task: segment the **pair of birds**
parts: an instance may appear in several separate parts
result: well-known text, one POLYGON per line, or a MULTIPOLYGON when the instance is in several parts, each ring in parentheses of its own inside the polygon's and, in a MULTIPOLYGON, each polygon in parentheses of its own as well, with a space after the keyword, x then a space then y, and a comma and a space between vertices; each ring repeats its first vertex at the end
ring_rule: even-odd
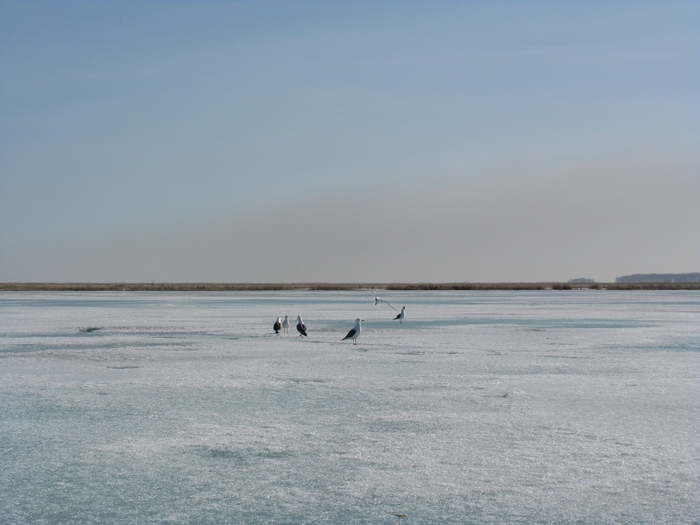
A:
MULTIPOLYGON (((360 337, 362 329, 361 328, 361 323, 364 322, 364 319, 356 318, 355 325, 342 340, 352 339, 354 345, 358 339, 360 337)), ((405 317, 405 305, 401 311, 393 320, 399 320, 402 325, 403 320, 405 317)))
MULTIPOLYGON (((290 325, 289 320, 286 314, 283 321, 279 316, 273 326, 276 336, 282 331, 287 334, 290 325)), ((297 323, 296 328, 300 335, 300 337, 307 336, 306 327, 302 320, 301 316, 297 316, 297 323)))
MULTIPOLYGON (((389 302, 379 298, 376 294, 372 289, 368 289, 372 294, 374 297, 374 303, 375 307, 379 302, 382 302, 386 304, 392 308, 392 309, 397 310, 389 302)), ((393 319, 396 320, 400 320, 401 325, 405 316, 405 306, 403 306, 401 312, 393 319)))
MULTIPOLYGON (((376 306, 379 302, 383 302, 389 306, 393 309, 396 310, 389 302, 379 298, 376 294, 372 289, 368 289, 374 297, 374 305, 376 306)), ((405 305, 401 310, 401 311, 393 320, 400 320, 401 325, 405 316, 405 305)))

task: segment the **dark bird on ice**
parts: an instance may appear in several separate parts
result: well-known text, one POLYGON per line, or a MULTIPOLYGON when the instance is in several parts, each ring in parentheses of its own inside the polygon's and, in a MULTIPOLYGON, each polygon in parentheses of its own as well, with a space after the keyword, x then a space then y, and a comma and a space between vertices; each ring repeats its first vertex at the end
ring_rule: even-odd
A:
POLYGON ((400 320, 401 325, 402 324, 405 317, 405 307, 406 306, 402 307, 401 312, 393 319, 396 320, 400 320))
POLYGON ((300 333, 300 337, 305 336, 307 336, 306 327, 302 320, 301 316, 297 316, 297 323, 296 327, 298 332, 300 333))
POLYGON ((362 331, 361 324, 365 320, 356 317, 355 325, 342 340, 352 339, 354 345, 357 340, 360 336, 362 331))
POLYGON ((282 328, 281 319, 279 316, 273 326, 273 330, 274 330, 276 335, 280 335, 279 334, 282 328))

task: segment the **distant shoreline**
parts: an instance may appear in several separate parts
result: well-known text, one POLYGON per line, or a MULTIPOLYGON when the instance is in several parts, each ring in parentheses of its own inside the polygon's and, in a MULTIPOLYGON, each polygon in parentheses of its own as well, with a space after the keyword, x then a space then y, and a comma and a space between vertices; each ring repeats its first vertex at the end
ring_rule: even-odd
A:
POLYGON ((36 291, 68 292, 85 291, 138 291, 217 292, 240 291, 250 292, 261 291, 350 291, 368 289, 377 289, 393 291, 448 291, 452 290, 475 291, 524 291, 547 290, 700 290, 700 283, 565 283, 561 282, 513 283, 486 283, 455 282, 451 283, 277 283, 0 283, 0 291, 9 292, 21 291, 25 292, 36 291))

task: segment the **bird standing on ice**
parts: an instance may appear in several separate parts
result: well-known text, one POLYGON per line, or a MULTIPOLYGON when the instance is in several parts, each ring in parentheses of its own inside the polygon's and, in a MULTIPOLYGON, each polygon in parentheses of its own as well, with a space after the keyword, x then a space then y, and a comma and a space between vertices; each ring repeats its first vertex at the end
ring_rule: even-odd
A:
POLYGON ((276 335, 280 335, 279 334, 282 328, 281 319, 279 316, 273 326, 273 330, 274 330, 276 335))
POLYGON ((302 320, 301 316, 297 316, 297 323, 296 327, 298 332, 300 333, 300 337, 305 336, 307 336, 306 327, 302 320))
POLYGON ((341 340, 352 339, 354 345, 357 340, 361 334, 361 324, 365 320, 356 317, 354 328, 350 330, 346 336, 341 340))
POLYGON ((282 322, 282 327, 284 331, 284 333, 288 333, 289 328, 290 324, 288 319, 288 315, 285 315, 285 317, 283 321, 282 322))
POLYGON ((396 320, 400 320, 401 325, 402 324, 405 317, 405 307, 406 306, 402 307, 401 312, 393 319, 396 320))
POLYGON ((372 289, 368 289, 372 294, 374 297, 374 303, 375 307, 378 303, 378 302, 382 302, 386 304, 392 308, 392 309, 396 310, 390 303, 382 299, 380 299, 372 289))

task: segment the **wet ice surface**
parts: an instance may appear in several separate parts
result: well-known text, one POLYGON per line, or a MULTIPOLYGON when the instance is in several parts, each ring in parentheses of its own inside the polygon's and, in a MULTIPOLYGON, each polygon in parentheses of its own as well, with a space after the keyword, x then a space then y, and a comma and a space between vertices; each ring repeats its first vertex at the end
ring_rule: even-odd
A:
POLYGON ((392 320, 396 312, 362 292, 213 293, 0 293, 0 522, 7 523, 629 523, 700 523, 700 294, 693 292, 550 291, 546 292, 384 292, 381 297, 408 309, 404 325, 392 320), (299 339, 293 325, 288 335, 273 336, 273 320, 286 314, 305 318, 309 339, 299 339), (357 346, 342 340, 358 315, 366 320, 357 346))

